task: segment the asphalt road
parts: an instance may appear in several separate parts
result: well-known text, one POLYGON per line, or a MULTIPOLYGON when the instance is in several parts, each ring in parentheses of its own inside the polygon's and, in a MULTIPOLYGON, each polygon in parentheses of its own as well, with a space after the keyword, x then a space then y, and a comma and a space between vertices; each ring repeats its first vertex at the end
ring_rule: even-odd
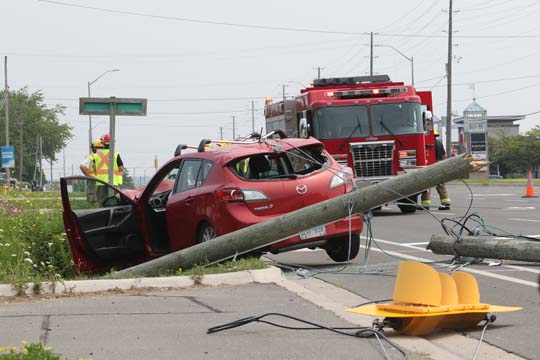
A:
MULTIPOLYGON (((452 256, 438 256, 425 249, 431 235, 444 233, 439 221, 444 218, 456 218, 475 212, 490 229, 500 234, 526 235, 540 239, 540 198, 521 198, 525 193, 525 186, 501 186, 471 185, 469 190, 465 184, 450 184, 448 188, 453 202, 451 211, 419 211, 415 214, 403 215, 396 206, 391 205, 376 213, 371 220, 373 239, 369 252, 365 253, 366 231, 361 234, 363 248, 349 266, 333 266, 329 272, 323 273, 312 271, 306 273, 372 300, 391 298, 396 266, 400 258, 424 261, 441 261, 450 260, 452 256), (378 270, 377 275, 362 274, 360 264, 371 264, 367 269, 378 270)), ((479 283, 481 302, 499 305, 522 306, 522 311, 499 314, 495 323, 489 326, 484 337, 486 342, 528 359, 540 359, 540 347, 538 343, 538 334, 540 330, 540 297, 539 288, 540 264, 505 260, 499 265, 486 259, 481 263, 467 266, 463 269, 472 273, 479 283)), ((292 252, 268 257, 286 263, 318 268, 322 265, 335 265, 322 250, 292 252)), ((465 331, 471 336, 478 338, 481 332, 479 328, 465 331)), ((440 271, 448 271, 447 265, 437 265, 440 271)), ((438 197, 435 191, 432 196, 434 204, 438 204, 438 197)), ((479 224, 469 221, 466 226, 473 228, 479 224)), ((319 271, 329 271, 325 268, 319 271)))

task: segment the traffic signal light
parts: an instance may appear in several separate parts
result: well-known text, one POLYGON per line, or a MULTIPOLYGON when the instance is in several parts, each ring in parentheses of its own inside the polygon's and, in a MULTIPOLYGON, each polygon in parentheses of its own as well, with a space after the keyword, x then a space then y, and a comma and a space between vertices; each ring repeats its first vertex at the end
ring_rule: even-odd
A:
POLYGON ((513 307, 492 305, 480 303, 480 296, 477 281, 470 273, 454 271, 450 275, 438 272, 426 264, 410 261, 404 261, 399 264, 393 295, 393 301, 389 303, 366 305, 348 309, 346 311, 368 315, 384 317, 388 324, 401 334, 412 335, 422 335, 429 334, 437 328, 465 328, 474 326, 487 317, 488 313, 516 311, 522 307, 513 307))

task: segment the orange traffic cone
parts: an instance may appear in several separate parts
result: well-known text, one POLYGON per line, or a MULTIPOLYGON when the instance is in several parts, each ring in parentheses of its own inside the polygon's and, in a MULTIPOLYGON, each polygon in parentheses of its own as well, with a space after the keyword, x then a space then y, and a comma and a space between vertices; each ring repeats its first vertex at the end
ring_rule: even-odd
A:
POLYGON ((533 185, 532 184, 532 179, 531 170, 528 170, 527 186, 525 195, 521 197, 526 198, 535 198, 539 197, 539 196, 535 194, 533 185))

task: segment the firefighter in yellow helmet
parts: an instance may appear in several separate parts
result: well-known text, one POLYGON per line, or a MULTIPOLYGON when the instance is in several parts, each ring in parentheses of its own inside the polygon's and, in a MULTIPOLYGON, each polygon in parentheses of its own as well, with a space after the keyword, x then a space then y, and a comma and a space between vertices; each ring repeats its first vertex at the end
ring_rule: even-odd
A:
MULTIPOLYGON (((437 191, 440 199, 441 204, 438 210, 450 210, 451 202, 447 189, 444 183, 435 186, 437 191)), ((447 158, 445 150, 442 142, 438 139, 439 133, 437 130, 434 130, 435 142, 435 149, 436 161, 440 161, 447 158)), ((431 204, 431 193, 430 188, 421 194, 421 202, 422 206, 420 209, 429 207, 431 204)))
MULTIPOLYGON (((91 145, 90 152, 80 164, 79 167, 83 174, 90 177, 96 177, 96 166, 94 157, 97 150, 103 148, 103 145, 99 139, 94 141, 91 145)), ((96 182, 89 180, 87 183, 87 200, 90 206, 94 207, 98 207, 97 195, 96 182)))
MULTIPOLYGON (((96 177, 105 182, 109 182, 109 152, 110 138, 109 134, 105 134, 100 138, 103 148, 98 150, 94 155, 94 159, 96 166, 96 177)), ((119 186, 123 184, 123 173, 124 169, 123 162, 120 156, 119 152, 115 151, 114 158, 113 178, 112 185, 119 186)), ((100 203, 108 197, 108 188, 103 184, 97 182, 97 196, 100 203)))

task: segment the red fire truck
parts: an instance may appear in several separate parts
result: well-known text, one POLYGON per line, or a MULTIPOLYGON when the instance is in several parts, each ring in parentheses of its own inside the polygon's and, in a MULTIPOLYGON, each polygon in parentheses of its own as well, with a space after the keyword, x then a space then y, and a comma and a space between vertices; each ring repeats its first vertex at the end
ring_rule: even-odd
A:
MULTIPOLYGON (((266 132, 278 129, 284 130, 288 136, 299 137, 313 136, 323 142, 329 153, 340 163, 353 169, 356 181, 359 186, 379 182, 390 177, 411 171, 435 162, 435 153, 432 114, 432 96, 430 91, 416 91, 414 87, 400 82, 392 82, 388 75, 316 79, 310 87, 301 90, 300 94, 291 99, 277 102, 267 101, 265 108, 266 132)), ((398 205, 403 213, 411 213, 416 211, 418 194, 404 194, 405 198, 398 201, 398 205)))

